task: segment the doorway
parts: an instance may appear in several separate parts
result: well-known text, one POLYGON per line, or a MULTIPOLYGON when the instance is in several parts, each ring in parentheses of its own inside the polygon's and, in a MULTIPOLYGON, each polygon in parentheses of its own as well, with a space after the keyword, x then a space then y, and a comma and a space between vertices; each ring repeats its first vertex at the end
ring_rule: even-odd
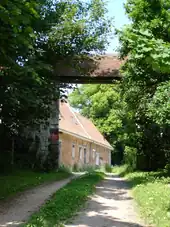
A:
POLYGON ((87 162, 87 150, 88 149, 84 148, 84 164, 88 163, 87 162))
POLYGON ((99 152, 96 152, 96 165, 99 166, 100 162, 99 152))

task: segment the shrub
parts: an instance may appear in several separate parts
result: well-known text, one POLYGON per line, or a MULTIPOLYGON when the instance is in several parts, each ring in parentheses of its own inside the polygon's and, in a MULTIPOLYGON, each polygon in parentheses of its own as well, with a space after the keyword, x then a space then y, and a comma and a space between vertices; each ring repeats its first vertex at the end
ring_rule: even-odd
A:
POLYGON ((73 171, 76 172, 94 172, 96 168, 96 167, 91 165, 85 164, 80 166, 80 165, 77 164, 79 163, 75 163, 73 166, 73 171))
POLYGON ((73 172, 72 171, 72 167, 71 166, 67 166, 63 164, 61 164, 58 170, 59 171, 69 173, 73 172))
POLYGON ((113 172, 112 171, 112 166, 108 164, 105 164, 105 171, 109 173, 113 172))
POLYGON ((91 173, 89 172, 94 172, 96 168, 95 166, 89 165, 84 165, 83 168, 83 170, 88 172, 91 173))
POLYGON ((136 155, 137 153, 136 148, 126 146, 125 148, 124 157, 124 163, 128 165, 129 170, 134 170, 136 169, 137 155, 136 155))
POLYGON ((170 164, 168 164, 170 163, 166 164, 165 168, 165 172, 166 170, 169 174, 170 172, 170 164))
POLYGON ((76 163, 74 163, 73 167, 73 171, 76 172, 80 172, 80 168, 78 164, 76 163))

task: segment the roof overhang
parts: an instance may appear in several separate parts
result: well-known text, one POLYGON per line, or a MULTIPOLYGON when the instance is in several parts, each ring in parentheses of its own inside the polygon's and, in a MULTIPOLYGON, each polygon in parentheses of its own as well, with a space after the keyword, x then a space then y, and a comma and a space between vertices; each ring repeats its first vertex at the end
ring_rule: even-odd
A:
POLYGON ((59 128, 59 133, 62 133, 60 132, 68 134, 77 138, 82 139, 86 141, 95 143, 96 144, 111 150, 113 150, 113 147, 112 146, 108 146, 104 144, 100 143, 99 142, 94 140, 90 138, 85 137, 81 135, 79 135, 75 133, 65 130, 61 128, 59 128))
POLYGON ((56 64, 55 74, 57 75, 57 79, 59 83, 83 84, 94 84, 98 83, 103 84, 109 84, 116 80, 121 80, 122 77, 120 73, 120 68, 123 61, 122 61, 115 55, 98 55, 96 56, 79 56, 72 58, 70 58, 60 59, 56 64))

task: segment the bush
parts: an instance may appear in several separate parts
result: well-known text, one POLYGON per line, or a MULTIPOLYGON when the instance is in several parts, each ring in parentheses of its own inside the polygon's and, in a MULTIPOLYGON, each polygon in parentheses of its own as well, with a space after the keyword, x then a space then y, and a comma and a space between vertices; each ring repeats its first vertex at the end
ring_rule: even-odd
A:
POLYGON ((165 168, 165 172, 166 170, 169 174, 170 172, 170 164, 168 164, 170 163, 166 164, 165 168))
POLYGON ((75 163, 73 166, 73 171, 76 172, 94 172, 96 168, 95 166, 85 164, 80 166, 79 167, 78 163, 75 163))
POLYGON ((105 171, 109 173, 113 172, 112 171, 112 166, 108 164, 105 164, 105 171))
POLYGON ((124 157, 124 163, 128 165, 129 170, 133 170, 132 171, 136 169, 137 157, 137 153, 136 148, 126 146, 125 148, 124 157))
POLYGON ((89 172, 90 173, 95 171, 96 169, 96 167, 91 165, 84 165, 82 168, 83 170, 89 172))
POLYGON ((73 172, 72 171, 72 167, 71 166, 67 166, 63 164, 62 163, 59 167, 58 171, 69 173, 73 172))
POLYGON ((73 167, 73 171, 76 172, 80 172, 80 168, 78 164, 76 163, 74 163, 73 167))

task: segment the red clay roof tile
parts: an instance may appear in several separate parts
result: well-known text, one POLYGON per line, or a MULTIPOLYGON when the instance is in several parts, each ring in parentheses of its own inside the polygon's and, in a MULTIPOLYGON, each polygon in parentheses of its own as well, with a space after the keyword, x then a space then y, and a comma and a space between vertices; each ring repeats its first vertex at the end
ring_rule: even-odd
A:
POLYGON ((68 103, 60 101, 60 116, 59 127, 60 131, 63 131, 74 134, 75 135, 83 137, 86 139, 93 141, 111 149, 112 149, 111 145, 108 142, 103 136, 92 122, 88 119, 84 117, 78 113, 76 113, 73 111, 68 103))
POLYGON ((57 62, 56 65, 56 71, 57 75, 62 76, 68 76, 70 77, 75 76, 79 77, 83 76, 82 74, 92 77, 121 77, 120 73, 119 72, 121 66, 124 61, 120 60, 117 55, 98 55, 90 57, 88 59, 80 60, 76 58, 74 59, 63 59, 57 62), (80 68, 81 69, 81 75, 80 73, 80 68))

